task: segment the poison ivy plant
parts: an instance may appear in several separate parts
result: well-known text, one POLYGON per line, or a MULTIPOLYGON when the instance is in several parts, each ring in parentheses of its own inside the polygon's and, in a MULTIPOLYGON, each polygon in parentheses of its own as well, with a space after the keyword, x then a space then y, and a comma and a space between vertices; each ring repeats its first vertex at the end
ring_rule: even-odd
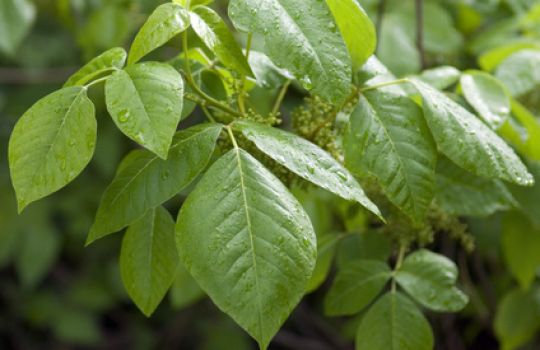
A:
MULTIPOLYGON (((343 327, 358 350, 433 350, 440 326, 430 327, 438 313, 456 313, 468 306, 489 321, 495 300, 481 300, 491 291, 482 262, 454 250, 456 240, 470 251, 475 228, 489 220, 496 238, 489 248, 495 258, 500 250, 510 274, 497 280, 497 287, 516 282, 522 288, 500 298, 493 328, 505 349, 513 349, 527 342, 539 328, 537 302, 536 276, 540 265, 536 198, 538 173, 540 127, 536 102, 539 9, 511 1, 502 16, 516 10, 515 16, 494 29, 475 35, 485 24, 482 15, 492 10, 489 4, 470 3, 333 0, 230 0, 225 8, 206 0, 175 0, 152 9, 126 52, 123 40, 131 34, 129 1, 109 3, 97 11, 91 3, 59 1, 58 12, 91 12, 78 35, 89 58, 103 52, 69 76, 63 87, 39 100, 24 113, 12 131, 8 151, 10 174, 21 213, 29 204, 54 193, 71 183, 91 161, 97 144, 95 168, 106 168, 101 177, 111 180, 99 203, 93 201, 95 187, 88 187, 87 177, 95 177, 94 167, 58 197, 76 190, 87 191, 85 205, 98 208, 86 240, 87 244, 126 229, 120 248, 119 275, 127 294, 146 316, 153 314, 168 292, 173 308, 182 309, 205 296, 257 341, 261 350, 296 337, 285 332, 274 339, 307 292, 332 323, 317 328, 343 327), (123 143, 109 138, 117 129, 134 149, 122 159, 123 143), (480 277, 485 291, 479 293, 469 279, 480 277), (482 72, 465 65, 476 57, 482 72), (331 320, 338 316, 355 316, 354 322, 331 320), (91 37, 89 32, 107 31, 107 37, 91 37), (94 115, 108 113, 113 121, 94 115), (502 37, 510 41, 495 48, 502 37), (474 272, 467 270, 473 260, 474 272)), ((14 209, 1 200, 0 225, 15 233, 0 237, 0 266, 15 260, 15 270, 25 288, 34 288, 57 258, 61 239, 48 220, 35 220, 32 230, 21 230, 7 218, 14 209)), ((89 344, 97 338, 97 320, 78 304, 81 300, 105 308, 108 293, 91 288, 85 294, 66 297, 68 308, 54 316, 63 300, 52 292, 43 298, 43 309, 30 304, 28 314, 54 318, 53 333, 89 344), (92 330, 87 338, 73 330, 75 324, 92 330)), ((34 18, 34 5, 24 1, 0 0, 0 51, 13 55, 34 18)), ((69 212, 59 223, 85 232, 92 222, 77 216, 77 206, 63 196, 51 212, 69 212)), ((109 275, 99 257, 91 261, 98 276, 109 275)), ((300 312, 294 326, 315 319, 300 312)), ((330 349, 343 346, 329 332, 330 349)), ((0 89, 0 108, 3 103, 4 89, 0 89)), ((61 271, 53 278, 65 281, 61 271)))
POLYGON ((276 178, 255 159, 241 148, 235 148, 224 155, 209 169, 184 204, 179 214, 177 228, 177 244, 181 259, 187 268, 220 309, 226 312, 259 342, 261 348, 266 348, 273 337, 303 294, 314 267, 316 255, 315 235, 308 217, 299 203, 276 178), (203 218, 199 213, 207 213, 203 218))

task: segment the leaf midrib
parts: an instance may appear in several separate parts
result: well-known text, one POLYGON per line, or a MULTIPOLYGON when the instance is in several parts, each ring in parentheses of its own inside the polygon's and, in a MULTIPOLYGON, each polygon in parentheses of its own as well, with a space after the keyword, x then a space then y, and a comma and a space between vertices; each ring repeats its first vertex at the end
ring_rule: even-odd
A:
MULTIPOLYGON (((110 206, 114 205, 120 197, 134 181, 138 178, 141 173, 153 163, 157 160, 162 160, 166 162, 168 160, 164 160, 156 155, 152 153, 153 157, 131 178, 121 189, 118 193, 111 201, 110 206)), ((169 152, 179 147, 184 143, 195 137, 199 136, 204 133, 212 129, 209 127, 193 134, 185 138, 180 140, 172 145, 169 152)))
POLYGON ((379 272, 373 275, 361 280, 356 281, 353 285, 343 291, 343 292, 339 294, 343 297, 344 297, 352 292, 356 289, 358 289, 370 282, 377 279, 384 277, 390 278, 389 277, 391 272, 387 271, 383 271, 385 272, 379 272))
MULTIPOLYGON (((126 74, 129 78, 129 82, 135 91, 136 95, 136 97, 138 100, 141 108, 144 113, 143 114, 145 118, 149 123, 151 127, 150 129, 153 136, 153 141, 152 143, 156 142, 159 138, 156 132, 154 123, 152 119, 147 112, 145 104, 138 89, 134 79, 129 72, 125 71, 126 74)), ((144 143, 148 145, 147 141, 144 143)), ((154 148, 153 145, 152 148, 154 148)))
POLYGON ((244 178, 243 169, 241 158, 240 150, 237 146, 235 149, 240 180, 240 186, 242 193, 243 200, 246 217, 246 221, 247 229, 250 241, 252 255, 253 267, 255 275, 255 283, 258 296, 256 299, 257 301, 257 310, 259 329, 259 336, 261 340, 264 340, 263 325, 262 310, 260 298, 261 293, 257 267, 255 247, 253 236, 252 228, 251 219, 249 212, 246 189, 244 178))
POLYGON ((149 263, 146 265, 150 267, 148 274, 148 285, 151 287, 147 289, 149 293, 146 297, 146 301, 147 307, 150 306, 151 299, 153 287, 153 277, 152 279, 153 273, 153 251, 155 243, 154 238, 154 232, 156 224, 155 222, 157 217, 157 209, 153 209, 151 217, 150 234, 150 239, 148 259, 147 262, 149 263))
POLYGON ((307 43, 313 54, 312 56, 316 59, 317 66, 319 67, 319 71, 324 74, 323 75, 326 80, 327 76, 327 73, 317 52, 317 51, 303 30, 290 14, 287 10, 285 6, 279 1, 281 0, 276 0, 276 2, 287 16, 291 23, 293 23, 296 28, 297 28, 299 33, 301 33, 303 38, 304 38, 307 43))
MULTIPOLYGON (((70 114, 73 107, 79 99, 82 93, 86 91, 84 88, 80 88, 80 90, 77 94, 68 108, 62 119, 62 121, 51 143, 47 148, 44 159, 49 159, 51 151, 55 145, 57 141, 58 137, 62 131, 69 114, 70 114)), ((42 173, 41 170, 44 166, 45 162, 41 162, 37 170, 36 170, 31 178, 32 183, 38 175, 42 173)))
POLYGON ((378 111, 374 107, 374 106, 365 95, 364 98, 370 107, 373 112, 374 117, 378 120, 384 133, 389 141, 392 148, 393 152, 398 160, 400 172, 405 179, 405 186, 409 193, 408 198, 409 198, 414 211, 415 215, 419 215, 420 213, 413 195, 414 192, 410 184, 410 179, 405 166, 401 157, 397 149, 397 147, 389 133, 385 124, 379 116, 378 111))

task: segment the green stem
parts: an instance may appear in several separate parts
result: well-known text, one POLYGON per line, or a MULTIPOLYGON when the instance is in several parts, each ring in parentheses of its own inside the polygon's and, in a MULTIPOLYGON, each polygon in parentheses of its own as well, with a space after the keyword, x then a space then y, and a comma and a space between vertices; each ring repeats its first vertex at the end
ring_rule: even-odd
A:
POLYGON ((394 276, 392 280, 392 292, 395 292, 396 290, 396 285, 395 276, 396 272, 400 269, 403 261, 406 249, 406 246, 404 245, 400 245, 398 255, 395 266, 394 267, 393 274, 394 276))
POLYGON ((286 94, 291 83, 291 80, 287 80, 280 90, 280 91, 277 97, 272 110, 272 115, 277 115, 280 109, 282 103, 286 94))
MULTIPOLYGON (((244 89, 246 81, 246 77, 244 74, 241 79, 238 94, 238 106, 240 111, 242 115, 245 115, 246 111, 245 104, 245 93, 244 89)), ((246 48, 246 61, 249 60, 250 50, 251 52, 252 38, 253 36, 251 32, 248 34, 246 48)))
POLYGON ((232 143, 234 148, 237 149, 239 149, 237 142, 232 131, 232 128, 228 125, 227 124, 226 128, 232 143))
POLYGON ((201 106, 201 108, 203 111, 203 112, 209 121, 213 122, 215 123, 216 121, 212 116, 209 110, 205 106, 201 106))
POLYGON ((94 80, 84 86, 87 89, 92 86, 96 84, 100 83, 107 80, 110 76, 111 75, 107 75, 107 76, 94 80))
POLYGON ((228 106, 222 103, 210 96, 200 89, 200 88, 195 82, 192 75, 188 52, 188 42, 187 31, 183 31, 182 44, 185 57, 185 78, 187 83, 193 90, 196 93, 203 99, 205 100, 206 104, 213 107, 221 110, 232 115, 237 117, 242 116, 238 112, 232 109, 228 106))
POLYGON ((360 88, 360 92, 363 92, 371 90, 378 89, 383 87, 401 84, 410 82, 409 79, 405 78, 401 79, 399 79, 391 81, 373 85, 360 88))

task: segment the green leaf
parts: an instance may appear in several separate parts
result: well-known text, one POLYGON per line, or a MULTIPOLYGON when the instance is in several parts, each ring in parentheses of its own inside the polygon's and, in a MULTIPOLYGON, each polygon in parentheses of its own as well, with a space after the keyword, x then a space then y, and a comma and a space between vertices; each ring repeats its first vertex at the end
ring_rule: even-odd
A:
POLYGON ((421 70, 420 63, 420 57, 413 37, 408 33, 405 16, 399 13, 385 13, 383 18, 379 35, 379 41, 377 51, 378 58, 396 75, 401 76, 409 74, 413 74, 421 70))
POLYGON ((468 71, 460 78, 460 83, 463 94, 468 102, 475 110, 484 121, 487 124, 493 129, 499 129, 503 123, 507 120, 510 114, 510 99, 503 85, 494 77, 486 73, 478 71, 468 71))
POLYGON ((511 102, 511 109, 514 119, 510 119, 500 128, 499 133, 505 138, 520 152, 529 158, 536 160, 540 160, 540 143, 537 141, 540 140, 540 122, 533 113, 516 100, 512 99, 511 102), (526 135, 523 135, 522 130, 523 128, 526 135))
POLYGON ((264 51, 276 65, 289 71, 295 76, 299 78, 304 87, 318 95, 332 102, 341 102, 350 92, 352 68, 346 46, 337 29, 331 13, 324 1, 310 0, 301 1, 295 0, 231 0, 229 4, 229 16, 236 27, 243 31, 259 34, 264 38, 265 47, 264 51))
POLYGON ((94 106, 86 94, 86 89, 79 87, 68 87, 55 92, 47 96, 36 103, 25 113, 17 123, 12 133, 9 144, 9 159, 12 181, 17 195, 19 212, 32 202, 42 198, 60 189, 73 180, 85 167, 89 162, 93 154, 96 140, 96 124, 94 106))
POLYGON ((432 331, 428 322, 415 305, 405 296, 398 292, 388 292, 375 303, 368 311, 362 319, 356 335, 356 350, 432 350, 434 343, 432 331))
POLYGON ((301 206, 278 179, 243 149, 232 149, 213 164, 184 203, 177 220, 177 243, 181 258, 188 270, 201 287, 221 310, 228 314, 243 328, 259 342, 261 349, 266 349, 270 341, 302 297, 316 262, 316 245, 315 234, 308 217, 301 206))
POLYGON ((205 44, 217 57, 224 65, 234 70, 243 75, 252 76, 253 74, 245 57, 226 24, 216 12, 209 8, 204 6, 199 6, 190 12, 191 24, 192 28, 205 44))
POLYGON ((325 0, 333 15, 336 23, 347 46, 350 54, 354 70, 359 69, 374 52, 376 48, 376 43, 377 39, 374 26, 370 19, 358 2, 354 0, 325 0))
POLYGON ((459 70, 451 66, 442 66, 434 68, 425 70, 417 77, 422 81, 438 89, 443 90, 451 86, 460 80, 461 73, 459 70))
POLYGON ((537 181, 536 181, 534 186, 526 188, 525 187, 513 186, 510 187, 513 195, 519 203, 519 211, 527 217, 532 222, 535 227, 540 228, 540 206, 538 200, 540 197, 540 176, 540 162, 528 162, 528 165, 533 175, 537 181))
POLYGON ((170 299, 172 307, 177 310, 181 309, 190 305, 205 296, 204 292, 186 269, 182 263, 179 262, 176 276, 170 290, 170 299))
POLYGON ((160 205, 170 199, 191 183, 206 167, 211 158, 214 151, 217 139, 222 128, 221 124, 202 124, 179 132, 175 135, 167 160, 162 160, 152 153, 145 150, 137 150, 129 154, 120 165, 114 179, 104 193, 86 244, 88 244, 110 233, 118 231, 134 222, 141 217, 148 211, 160 205))
POLYGON ((521 96, 532 90, 537 86, 540 85, 540 71, 538 68, 540 64, 540 50, 531 50, 527 49, 516 52, 505 59, 496 69, 495 75, 499 80, 503 82, 513 96, 521 96))
POLYGON ((372 230, 368 230, 358 234, 348 234, 340 243, 337 255, 336 256, 336 265, 339 267, 344 266, 355 260, 372 260, 387 261, 391 254, 391 243, 387 235, 372 230))
POLYGON ((293 80, 294 76, 286 70, 278 67, 272 62, 268 56, 261 52, 251 50, 249 56, 249 63, 257 81, 257 85, 269 89, 278 88, 288 80, 293 80))
MULTIPOLYGON (((190 8, 192 8, 198 5, 207 5, 212 3, 214 1, 212 0, 190 0, 190 8)), ((188 2, 188 0, 173 0, 173 3, 175 3, 180 5, 185 8, 187 8, 188 2)))
POLYGON ((124 134, 144 147, 155 153, 165 160, 180 118, 183 105, 184 84, 181 76, 175 69, 168 65, 155 62, 147 62, 127 67, 125 70, 115 72, 106 82, 105 91, 107 108, 117 126, 124 134))
POLYGON ((515 42, 511 42, 507 44, 503 45, 499 45, 481 54, 478 59, 478 62, 481 68, 486 71, 492 71, 498 66, 509 56, 516 52, 520 51, 524 49, 535 49, 540 50, 540 44, 533 40, 529 39, 524 39, 515 42))
POLYGON ((510 192, 502 182, 498 180, 492 180, 479 177, 465 171, 443 157, 438 162, 437 171, 435 199, 444 211, 450 214, 469 216, 488 216, 498 211, 508 210, 517 205, 516 201, 510 192))
POLYGON ((148 317, 152 314, 159 304, 172 284, 175 277, 179 260, 175 244, 175 224, 169 212, 164 207, 159 207, 149 211, 141 218, 131 225, 126 232, 123 239, 120 255, 120 270, 123 283, 128 293, 139 309, 148 317))
POLYGON ((334 233, 327 234, 323 234, 317 237, 317 261, 305 292, 311 292, 317 289, 326 279, 329 273, 338 243, 342 237, 342 235, 334 233))
POLYGON ((414 102, 407 97, 397 95, 379 90, 373 90, 362 93, 358 105, 350 117, 350 131, 349 136, 346 140, 345 154, 347 166, 357 172, 367 171, 377 178, 388 198, 417 224, 422 221, 434 195, 435 177, 435 168, 437 157, 435 146, 420 109, 414 102))
POLYGON ((502 234, 501 241, 502 247, 502 251, 511 274, 515 277, 523 289, 527 289, 535 279, 536 273, 540 267, 540 254, 537 253, 540 251, 540 230, 534 227, 528 219, 523 215, 516 212, 510 212, 503 217, 502 234))
POLYGON ((124 67, 126 60, 127 54, 123 48, 113 48, 99 55, 86 64, 69 78, 64 85, 64 87, 73 86, 82 86, 86 84, 90 81, 104 74, 124 67))
POLYGON ((128 64, 133 64, 152 51, 162 46, 175 36, 187 29, 189 25, 189 12, 179 5, 172 3, 168 3, 160 6, 151 14, 136 36, 131 47, 128 60, 128 64))
POLYGON ((8 55, 14 55, 18 47, 28 32, 36 16, 36 10, 34 4, 27 0, 0 0, 0 51, 5 53, 8 55))
POLYGON ((528 291, 517 289, 513 290, 506 294, 497 307, 497 312, 495 318, 494 326, 497 337, 502 343, 501 350, 512 350, 520 348, 533 339, 540 328, 540 294, 537 287, 528 291))
POLYGON ((455 286, 458 274, 457 268, 453 262, 444 256, 424 249, 415 252, 407 256, 397 272, 395 277, 400 286, 406 290, 413 298, 426 307, 434 311, 447 312, 456 312, 464 308, 468 302, 468 297, 457 288, 455 286))
POLYGON ((374 260, 360 260, 358 261, 352 261, 346 265, 340 267, 335 280, 324 301, 325 314, 330 316, 347 315, 352 315, 359 312, 372 302, 381 291, 391 277, 391 270, 385 262, 374 260))
POLYGON ((249 121, 243 120, 234 123, 233 128, 241 131, 245 137, 254 143, 263 152, 273 159, 299 176, 347 200, 356 201, 381 218, 380 210, 367 197, 358 183, 352 175, 337 161, 329 154, 314 144, 294 134, 275 128, 249 121))
POLYGON ((534 179, 514 151, 499 137, 493 131, 467 110, 434 88, 418 80, 411 80, 422 96, 424 103, 424 115, 438 146, 439 150, 457 165, 480 176, 502 179, 522 185, 532 185, 534 179))

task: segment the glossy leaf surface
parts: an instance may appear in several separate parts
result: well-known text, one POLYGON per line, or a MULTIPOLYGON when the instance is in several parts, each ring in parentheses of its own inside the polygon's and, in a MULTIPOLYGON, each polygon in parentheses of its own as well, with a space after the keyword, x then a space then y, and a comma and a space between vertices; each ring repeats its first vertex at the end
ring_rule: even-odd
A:
POLYGON ((374 52, 376 47, 376 37, 375 28, 369 17, 356 0, 325 0, 332 13, 338 27, 350 53, 353 66, 355 70, 361 67, 374 52))
POLYGON ((265 52, 276 65, 288 70, 300 79, 301 83, 308 89, 328 100, 335 102, 341 101, 350 93, 351 77, 351 61, 348 54, 346 45, 340 35, 331 13, 324 1, 310 0, 303 1, 291 0, 232 0, 229 4, 229 16, 238 29, 260 35, 264 38, 265 46, 265 52))
POLYGON ((362 172, 366 171, 376 177, 386 194, 393 203, 416 222, 422 221, 434 195, 436 154, 435 146, 420 109, 413 101, 406 97, 383 91, 374 90, 362 93, 358 105, 350 117, 350 138, 345 141, 349 144, 345 148, 346 164, 354 171, 362 172))
POLYGON ((191 274, 219 308, 230 316, 266 349, 270 341, 303 295, 316 262, 316 248, 315 235, 308 217, 299 203, 277 179, 256 160, 242 149, 232 149, 213 164, 184 203, 178 217, 177 226, 177 245, 183 262, 191 274))
POLYGON ((162 158, 166 160, 173 136, 180 120, 183 103, 184 84, 181 76, 175 69, 168 65, 155 62, 148 62, 130 66, 125 70, 117 71, 107 80, 105 90, 107 108, 117 127, 127 136, 142 146, 153 152, 162 158))
POLYGON ((460 80, 461 88, 465 97, 469 103, 476 111, 483 120, 493 129, 498 129, 508 119, 510 112, 510 99, 507 94, 503 85, 496 79, 489 74, 477 71, 470 71, 463 75, 460 80))
POLYGON ((378 216, 381 215, 377 207, 369 200, 356 180, 346 169, 329 154, 314 144, 300 137, 285 131, 249 121, 239 121, 234 123, 233 128, 239 130, 263 152, 276 161, 301 177, 345 199, 356 201, 378 216))
POLYGON ((481 176, 501 179, 523 185, 531 185, 534 180, 520 159, 510 147, 488 127, 476 117, 461 106, 434 88, 418 80, 411 80, 422 96, 424 105, 424 114, 440 151, 456 164, 465 169, 481 176))
POLYGON ((192 28, 210 50, 214 52, 218 59, 226 66, 243 75, 253 75, 245 57, 226 24, 216 12, 209 8, 204 6, 198 6, 190 14, 192 28))
POLYGON ((148 211, 167 201, 188 185, 204 170, 211 158, 222 126, 218 124, 203 124, 179 132, 175 135, 167 160, 163 160, 151 152, 144 150, 136 150, 129 154, 121 164, 115 177, 104 193, 88 238, 87 244, 110 233, 118 231, 131 224, 142 216, 148 211))
POLYGON ((128 64, 133 64, 152 51, 163 45, 175 36, 188 28, 189 24, 189 13, 180 5, 172 3, 167 3, 156 8, 142 27, 135 38, 131 47, 128 60, 128 64))

